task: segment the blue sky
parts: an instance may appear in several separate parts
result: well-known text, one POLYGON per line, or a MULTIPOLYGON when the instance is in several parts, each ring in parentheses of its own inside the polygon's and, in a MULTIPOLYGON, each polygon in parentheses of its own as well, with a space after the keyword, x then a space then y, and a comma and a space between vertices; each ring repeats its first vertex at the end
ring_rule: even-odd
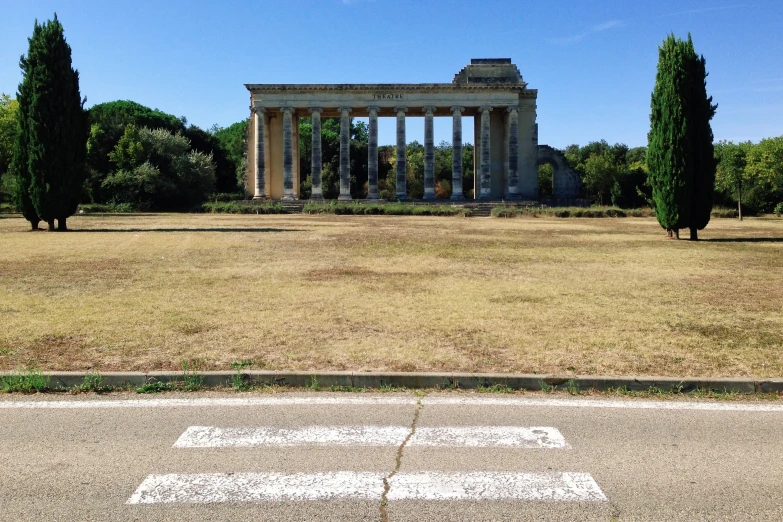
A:
MULTIPOLYGON (((510 57, 531 87, 538 89, 539 143, 560 147, 602 139, 634 146, 646 144, 650 95, 654 82, 658 46, 670 31, 683 38, 691 31, 697 51, 707 58, 708 90, 720 105, 712 126, 717 139, 755 140, 783 134, 783 5, 779 0, 746 2, 693 0, 643 2, 634 0, 463 1, 459 0, 293 0, 276 2, 237 0, 210 1, 148 0, 38 0, 4 3, 0 25, 0 91, 14 94, 21 78, 18 57, 25 53, 35 18, 44 21, 57 12, 73 50, 74 65, 81 73, 81 90, 89 105, 125 98, 178 115, 206 129, 215 123, 225 126, 247 117, 248 95, 243 83, 409 83, 448 82, 473 57, 510 57)), ((380 143, 394 143, 394 120, 386 117, 379 123, 380 143)), ((436 118, 436 142, 452 138, 449 118, 436 118)), ((407 138, 423 140, 423 119, 410 118, 407 138)), ((466 141, 471 141, 472 126, 466 121, 466 141)))

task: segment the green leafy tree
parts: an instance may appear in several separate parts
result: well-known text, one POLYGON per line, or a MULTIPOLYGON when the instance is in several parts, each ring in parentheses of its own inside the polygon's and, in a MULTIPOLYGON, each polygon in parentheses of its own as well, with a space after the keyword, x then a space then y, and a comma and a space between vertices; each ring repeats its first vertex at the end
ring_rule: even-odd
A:
MULTIPOLYGON (((55 14, 54 19, 41 25, 36 20, 27 56, 19 59, 24 78, 19 87, 19 134, 15 147, 14 167, 19 179, 19 191, 28 194, 37 215, 30 219, 24 200, 22 205, 25 215, 36 229, 38 218, 48 223, 49 230, 54 230, 54 221, 57 220, 57 230, 67 230, 66 218, 75 213, 83 193, 82 187, 85 175, 86 143, 89 130, 87 117, 83 109, 84 101, 80 96, 78 72, 72 68, 71 49, 64 37, 63 27, 55 14)), ((21 194, 20 199, 25 200, 25 195, 21 194)))
POLYGON ((748 151, 748 175, 752 177, 756 185, 755 197, 758 201, 757 205, 761 210, 769 212, 779 203, 783 202, 783 136, 761 140, 748 151))
POLYGON ((690 34, 687 42, 670 35, 659 49, 658 71, 651 101, 651 127, 648 136, 649 143, 647 156, 648 174, 657 217, 660 225, 667 230, 668 235, 679 238, 679 229, 690 228, 691 239, 697 239, 697 231, 703 229, 709 221, 714 187, 715 165, 710 122, 717 108, 706 94, 706 71, 704 58, 696 55, 690 34))
POLYGON ((606 153, 599 154, 593 153, 587 159, 583 166, 584 171, 583 180, 587 189, 594 194, 601 205, 604 203, 604 199, 609 193, 618 176, 618 170, 614 157, 606 153))
POLYGON ((86 187, 90 199, 95 202, 106 202, 117 199, 117 195, 110 192, 103 182, 116 169, 108 156, 115 148, 119 140, 124 136, 127 125, 131 124, 138 128, 167 129, 170 133, 184 132, 185 128, 181 119, 156 109, 150 108, 129 100, 120 100, 95 105, 89 109, 90 132, 87 144, 87 166, 88 176, 86 187))
POLYGON ((4 93, 0 95, 0 176, 8 172, 13 155, 13 148, 16 141, 17 127, 17 121, 18 101, 4 93))
POLYGON ((223 128, 213 128, 212 132, 218 140, 220 146, 224 151, 229 161, 233 164, 235 169, 234 173, 235 183, 237 190, 244 186, 245 170, 246 135, 248 127, 249 120, 244 120, 223 128))
POLYGON ((715 148, 715 156, 717 161, 716 180, 716 187, 736 194, 738 213, 739 220, 742 220, 742 203, 743 187, 747 182, 747 154, 752 145, 749 143, 735 144, 731 142, 721 141, 715 148))
POLYGON ((130 123, 114 149, 109 155, 115 169, 102 183, 104 189, 113 195, 114 203, 126 203, 143 210, 186 209, 204 200, 215 188, 215 167, 212 156, 192 149, 189 140, 180 133, 173 134, 166 129, 138 129, 130 123))
POLYGON ((15 178, 8 174, 13 156, 14 145, 17 139, 17 123, 18 101, 3 93, 0 96, 0 201, 11 195, 15 192, 15 178))

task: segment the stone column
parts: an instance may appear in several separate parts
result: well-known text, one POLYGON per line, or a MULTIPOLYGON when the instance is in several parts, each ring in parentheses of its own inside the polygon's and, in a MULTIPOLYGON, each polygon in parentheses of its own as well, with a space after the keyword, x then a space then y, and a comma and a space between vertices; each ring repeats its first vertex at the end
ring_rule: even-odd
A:
POLYGON ((453 106, 450 109, 453 114, 453 128, 452 147, 453 151, 452 166, 452 190, 451 201, 464 201, 462 182, 463 171, 462 158, 462 113, 466 108, 459 106, 453 106))
POLYGON ((319 200, 323 200, 322 185, 322 149, 321 126, 321 113, 323 109, 319 107, 313 107, 308 110, 312 114, 311 169, 311 194, 310 199, 319 200))
POLYGON ((493 109, 488 106, 483 106, 478 109, 481 113, 480 128, 480 144, 481 148, 480 153, 480 181, 479 186, 480 190, 478 199, 491 199, 491 178, 490 121, 490 113, 493 109))
POLYGON ((423 109, 425 113, 424 138, 424 189, 423 200, 435 200, 434 177, 434 129, 433 114, 437 109, 433 106, 425 106, 423 109))
POLYGON ((339 110, 341 114, 340 125, 340 189, 339 200, 351 200, 350 185, 350 114, 352 109, 348 107, 340 107, 339 110))
POLYGON ((521 199, 518 189, 519 142, 518 137, 518 107, 509 107, 508 128, 507 152, 508 162, 507 182, 506 199, 513 200, 521 199))
POLYGON ((293 107, 282 107, 281 110, 283 113, 283 172, 284 176, 283 191, 283 200, 295 200, 293 176, 293 124, 292 120, 294 111, 293 107))
POLYGON ((266 198, 265 193, 265 179, 266 173, 265 150, 265 136, 266 132, 265 117, 266 109, 259 107, 251 107, 251 110, 254 115, 255 123, 255 192, 253 198, 255 200, 262 200, 266 198))
POLYGON ((408 110, 407 107, 395 107, 394 110, 397 115, 396 143, 396 200, 407 200, 406 173, 406 139, 405 114, 408 110))
POLYGON ((369 114, 368 159, 368 190, 367 199, 379 199, 378 180, 378 112, 380 108, 376 106, 367 107, 369 114))

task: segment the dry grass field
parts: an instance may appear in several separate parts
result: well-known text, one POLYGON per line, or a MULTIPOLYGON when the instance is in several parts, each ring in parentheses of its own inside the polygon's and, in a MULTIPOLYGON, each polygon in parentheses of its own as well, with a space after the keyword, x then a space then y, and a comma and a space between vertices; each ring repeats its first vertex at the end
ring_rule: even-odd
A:
POLYGON ((35 366, 42 370, 131 370, 180 369, 182 361, 197 361, 205 369, 229 369, 232 361, 253 360, 253 369, 443 371, 770 377, 783 375, 783 219, 713 220, 698 243, 668 241, 654 219, 460 218, 358 216, 78 215, 68 220, 72 233, 29 232, 27 224, 19 217, 0 216, 0 370, 35 366))

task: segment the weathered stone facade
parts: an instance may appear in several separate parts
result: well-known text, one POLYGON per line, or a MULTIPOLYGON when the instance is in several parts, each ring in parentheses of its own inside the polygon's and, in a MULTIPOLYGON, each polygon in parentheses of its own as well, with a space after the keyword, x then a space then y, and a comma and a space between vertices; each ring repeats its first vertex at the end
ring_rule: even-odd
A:
POLYGON ((350 116, 369 116, 368 200, 378 198, 378 166, 377 117, 395 117, 397 122, 397 198, 406 199, 405 172, 406 117, 421 116, 425 117, 425 199, 434 199, 433 160, 433 117, 451 117, 453 122, 453 200, 462 200, 462 116, 473 116, 475 124, 475 198, 480 199, 536 199, 538 195, 537 167, 540 161, 536 124, 536 108, 537 90, 528 89, 517 67, 508 59, 475 59, 457 74, 451 83, 434 84, 246 84, 250 94, 251 118, 246 176, 248 189, 255 199, 293 199, 299 196, 300 179, 298 136, 299 118, 313 116, 318 123, 313 125, 312 198, 322 198, 321 179, 320 118, 341 118, 340 174, 340 200, 350 200, 349 121, 350 116))

